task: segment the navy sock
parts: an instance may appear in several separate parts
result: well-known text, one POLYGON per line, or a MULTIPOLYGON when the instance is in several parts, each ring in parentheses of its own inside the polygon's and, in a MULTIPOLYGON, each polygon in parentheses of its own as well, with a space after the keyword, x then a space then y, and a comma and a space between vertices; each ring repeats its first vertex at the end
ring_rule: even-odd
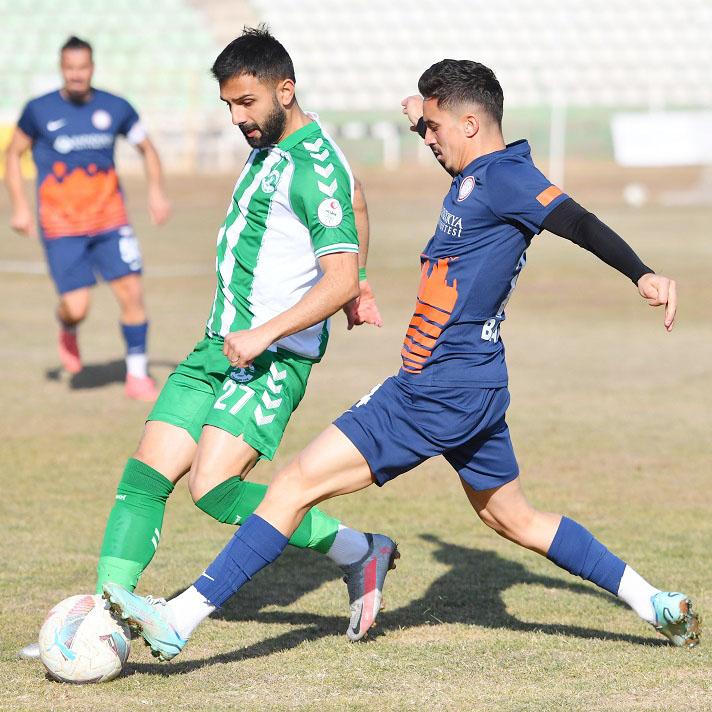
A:
POLYGON ((131 325, 121 323, 122 332, 127 348, 127 354, 143 354, 146 352, 148 321, 141 324, 131 325))
POLYGON ((289 540, 270 524, 256 514, 252 514, 244 522, 219 555, 194 584, 195 588, 213 605, 219 608, 260 570, 279 557, 289 540))
POLYGON ((584 579, 589 580, 613 594, 617 595, 621 578, 627 564, 611 553, 583 527, 576 522, 563 516, 561 522, 546 557, 565 570, 584 579))

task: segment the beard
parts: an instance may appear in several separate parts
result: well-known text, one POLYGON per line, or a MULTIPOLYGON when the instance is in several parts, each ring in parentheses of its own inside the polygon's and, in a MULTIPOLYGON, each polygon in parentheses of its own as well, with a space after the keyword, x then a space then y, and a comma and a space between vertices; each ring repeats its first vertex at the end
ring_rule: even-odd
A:
POLYGON ((257 149, 261 149, 276 143, 283 134, 287 119, 286 112, 282 106, 278 104, 275 97, 273 101, 273 109, 266 117, 261 125, 255 123, 243 124, 240 128, 249 146, 257 149), (258 130, 260 134, 252 137, 246 135, 255 130, 258 130))

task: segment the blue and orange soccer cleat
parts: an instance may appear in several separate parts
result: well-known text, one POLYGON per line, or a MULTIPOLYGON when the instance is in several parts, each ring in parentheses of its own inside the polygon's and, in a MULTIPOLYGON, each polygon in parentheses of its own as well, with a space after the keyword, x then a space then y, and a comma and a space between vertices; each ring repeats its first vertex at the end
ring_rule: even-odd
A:
POLYGON ((383 607, 382 598, 382 588, 388 571, 396 568, 395 562, 400 556, 396 543, 384 535, 366 533, 369 546, 368 552, 360 561, 342 568, 349 595, 351 616, 346 635, 353 642, 367 636, 368 629, 375 625, 376 618, 383 607))
POLYGON ((676 592, 660 592, 650 597, 656 617, 655 629, 670 640, 673 645, 680 647, 694 647, 699 643, 700 637, 698 614, 692 610, 692 601, 684 594, 676 592))
POLYGON ((111 612, 126 621, 131 629, 143 637, 147 645, 151 647, 153 655, 163 661, 168 661, 177 655, 182 649, 187 641, 180 637, 169 617, 165 599, 156 599, 151 596, 141 597, 128 591, 115 583, 107 582, 102 585, 104 599, 108 600, 111 612))

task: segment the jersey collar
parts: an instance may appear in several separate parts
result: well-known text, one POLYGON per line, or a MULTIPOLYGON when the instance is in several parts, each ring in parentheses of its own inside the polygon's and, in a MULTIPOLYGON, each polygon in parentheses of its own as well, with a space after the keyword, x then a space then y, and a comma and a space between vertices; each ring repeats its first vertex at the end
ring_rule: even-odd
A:
POLYGON ((280 149, 286 151, 290 150, 305 139, 320 130, 320 125, 316 114, 309 112, 305 112, 306 116, 314 120, 286 137, 275 145, 280 149))
POLYGON ((517 155, 527 157, 531 152, 530 145, 526 139, 520 139, 507 145, 502 149, 482 155, 477 158, 465 167, 459 175, 465 176, 470 174, 482 166, 493 160, 508 155, 517 155))

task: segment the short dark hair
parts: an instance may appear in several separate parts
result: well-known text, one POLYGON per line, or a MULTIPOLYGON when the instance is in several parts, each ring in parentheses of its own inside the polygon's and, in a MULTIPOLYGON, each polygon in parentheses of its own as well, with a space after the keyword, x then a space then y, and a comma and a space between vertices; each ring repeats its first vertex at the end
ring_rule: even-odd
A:
POLYGON ((210 72, 220 84, 236 76, 245 74, 253 76, 264 83, 275 83, 284 79, 295 81, 294 67, 291 59, 283 45, 270 34, 268 26, 264 23, 255 28, 244 27, 242 35, 228 44, 215 61, 210 72))
POLYGON ((66 50, 86 49, 93 55, 93 51, 91 45, 86 41, 79 38, 75 36, 70 36, 63 46, 61 47, 60 54, 66 50))
POLYGON ((448 109, 465 105, 479 104, 489 116, 501 127, 503 111, 503 91, 493 71, 484 65, 474 61, 445 59, 433 65, 423 73, 418 82, 419 93, 426 99, 436 98, 438 107, 448 109))

